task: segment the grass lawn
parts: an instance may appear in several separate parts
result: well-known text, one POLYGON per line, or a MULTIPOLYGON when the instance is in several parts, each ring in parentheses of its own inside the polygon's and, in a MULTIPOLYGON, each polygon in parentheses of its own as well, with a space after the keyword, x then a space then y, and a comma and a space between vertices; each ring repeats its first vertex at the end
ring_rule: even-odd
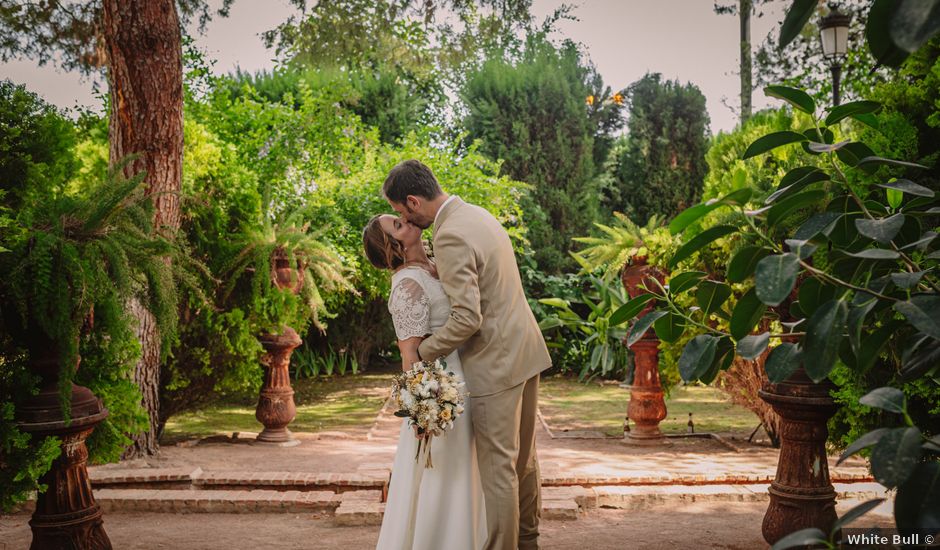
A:
MULTIPOLYGON (((620 436, 623 432, 623 423, 629 400, 629 390, 616 384, 580 383, 576 378, 563 376, 543 377, 540 384, 540 410, 552 430, 598 430, 613 436, 620 436)), ((676 386, 666 400, 667 416, 659 426, 665 433, 686 433, 688 413, 692 412, 696 432, 732 433, 748 435, 759 422, 758 418, 748 410, 732 403, 728 397, 718 389, 702 386, 676 386)))
MULTIPOLYGON (((288 427, 293 432, 352 431, 364 432, 369 429, 388 394, 395 370, 382 370, 355 375, 322 377, 292 381, 297 409, 297 417, 288 427)), ((229 435, 233 432, 259 432, 264 428, 255 418, 256 398, 249 400, 222 403, 194 412, 190 412, 174 416, 167 422, 162 439, 164 443, 221 434, 229 435)))

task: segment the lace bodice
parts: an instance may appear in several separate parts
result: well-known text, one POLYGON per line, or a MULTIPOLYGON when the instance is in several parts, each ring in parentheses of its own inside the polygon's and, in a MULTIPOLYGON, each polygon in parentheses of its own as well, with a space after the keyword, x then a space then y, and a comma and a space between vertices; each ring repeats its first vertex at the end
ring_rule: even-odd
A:
POLYGON ((450 304, 440 282, 425 270, 419 267, 407 267, 393 274, 391 292, 389 300, 389 310, 392 316, 397 338, 401 340, 413 337, 423 337, 444 325, 450 313, 450 304))

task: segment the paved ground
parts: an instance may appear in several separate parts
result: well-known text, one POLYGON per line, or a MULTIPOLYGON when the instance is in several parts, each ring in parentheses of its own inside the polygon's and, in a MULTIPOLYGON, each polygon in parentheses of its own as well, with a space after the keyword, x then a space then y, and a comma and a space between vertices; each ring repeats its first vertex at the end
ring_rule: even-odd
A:
MULTIPOLYGON (((761 537, 760 526, 767 504, 747 502, 702 502, 679 506, 661 506, 639 511, 596 509, 585 514, 577 521, 543 521, 542 547, 547 550, 581 548, 596 550, 702 548, 753 550, 768 547, 761 537)), ((238 550, 270 547, 280 549, 338 549, 349 550, 374 548, 380 529, 376 526, 336 527, 329 518, 291 514, 182 514, 112 513, 105 517, 105 528, 115 548, 128 550, 179 549, 207 550, 212 549, 238 550)), ((27 515, 19 514, 0 518, 0 550, 26 549, 31 541, 27 515)), ((858 525, 890 526, 890 508, 881 507, 858 525)), ((838 505, 839 514, 843 513, 857 502, 845 502, 838 505)))
MULTIPOLYGON (((715 440, 698 438, 669 439, 670 445, 663 447, 641 447, 625 445, 621 439, 552 437, 541 423, 537 435, 537 446, 543 477, 582 479, 620 478, 637 480, 654 478, 688 482, 692 481, 737 482, 769 480, 775 474, 778 450, 765 446, 734 442, 735 450, 715 440)), ((239 439, 222 438, 192 446, 164 446, 159 457, 97 467, 102 470, 136 468, 202 468, 203 472, 252 471, 356 473, 366 464, 391 464, 394 456, 400 420, 387 407, 378 417, 368 437, 331 431, 318 434, 295 434, 301 444, 291 447, 256 446, 252 442, 254 434, 241 434, 239 439)), ((833 457, 829 467, 837 480, 869 476, 865 462, 859 459, 851 459, 836 469, 833 457)))

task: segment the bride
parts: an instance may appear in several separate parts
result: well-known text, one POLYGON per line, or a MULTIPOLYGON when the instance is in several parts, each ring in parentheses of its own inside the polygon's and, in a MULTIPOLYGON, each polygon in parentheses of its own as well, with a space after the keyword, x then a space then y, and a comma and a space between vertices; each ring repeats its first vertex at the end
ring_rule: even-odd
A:
MULTIPOLYGON (((487 534, 482 490, 473 438, 469 403, 454 424, 454 428, 432 439, 431 452, 433 468, 424 468, 424 461, 416 462, 417 443, 416 433, 406 418, 402 422, 389 491, 377 548, 384 550, 435 550, 445 548, 449 550, 478 550, 486 540, 487 534)), ((421 242, 421 229, 401 218, 390 215, 379 215, 370 220, 362 233, 366 256, 373 265, 393 272, 389 305, 402 358, 402 369, 406 371, 418 360, 417 348, 423 337, 444 325, 450 314, 450 303, 437 276, 436 267, 429 259, 421 242)), ((448 370, 464 378, 457 351, 445 358, 448 370)))

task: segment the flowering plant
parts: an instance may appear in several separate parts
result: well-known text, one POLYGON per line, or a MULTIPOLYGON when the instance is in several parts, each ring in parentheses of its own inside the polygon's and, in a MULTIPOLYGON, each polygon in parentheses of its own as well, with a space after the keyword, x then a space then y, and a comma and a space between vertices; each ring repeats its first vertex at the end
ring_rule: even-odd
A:
POLYGON ((430 452, 431 437, 440 435, 446 430, 453 428, 455 420, 463 413, 465 400, 464 382, 455 373, 446 371, 446 362, 438 358, 435 362, 423 361, 414 363, 411 370, 399 374, 393 383, 392 394, 400 409, 393 414, 397 416, 410 419, 411 425, 416 427, 419 441, 416 457, 416 462, 423 450, 427 456, 426 467, 432 467, 430 452))

